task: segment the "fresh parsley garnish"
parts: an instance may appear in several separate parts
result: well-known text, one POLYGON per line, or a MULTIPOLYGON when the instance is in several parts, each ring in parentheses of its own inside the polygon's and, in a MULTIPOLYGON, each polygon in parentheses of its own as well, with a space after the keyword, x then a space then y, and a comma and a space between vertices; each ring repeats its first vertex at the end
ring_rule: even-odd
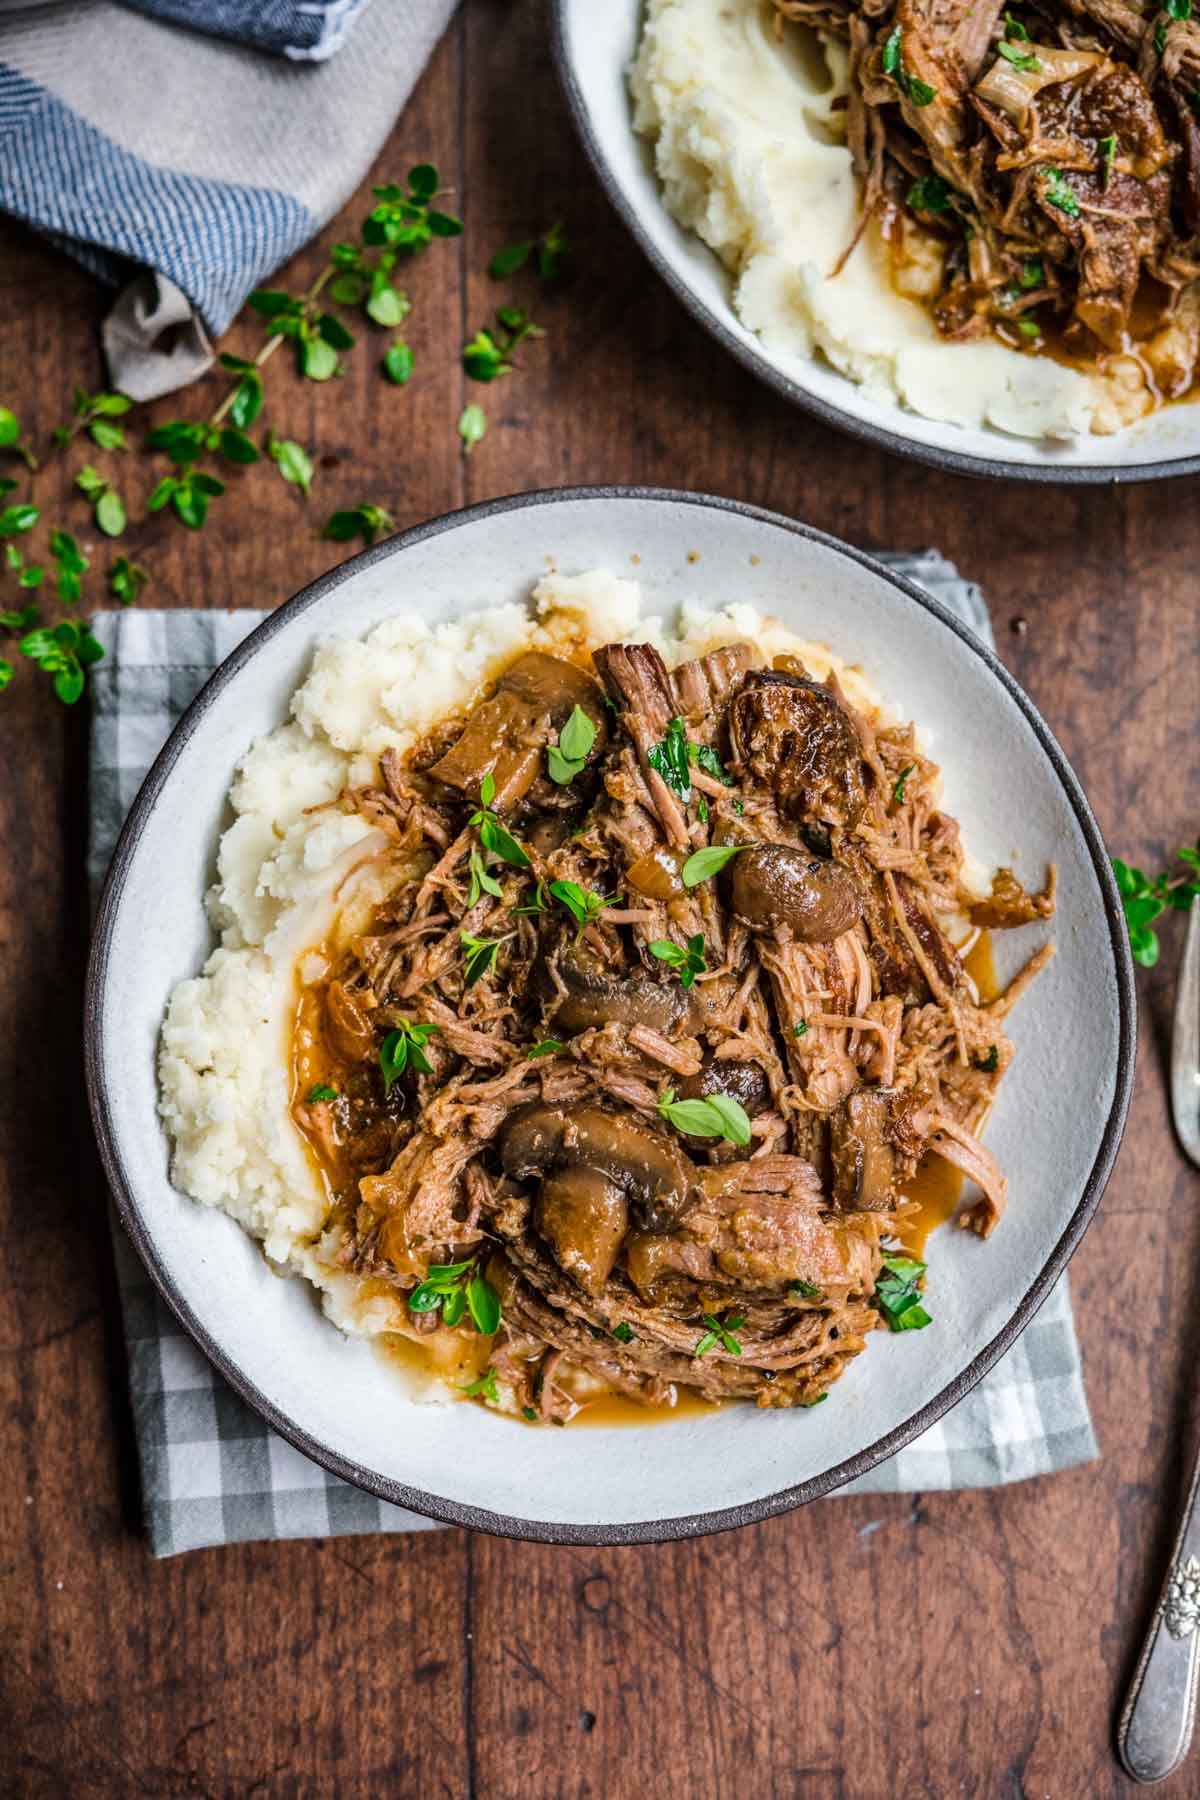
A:
POLYGON ((1039 58, 1030 51, 1023 51, 1012 42, 1002 41, 997 46, 999 55, 1021 72, 1038 72, 1043 66, 1039 58))
POLYGON ((369 546, 373 544, 380 532, 392 532, 395 521, 387 510, 373 503, 363 502, 352 508, 342 509, 333 513, 327 522, 322 535, 327 539, 342 542, 361 536, 369 546))
POLYGON ((876 1283, 874 1301, 892 1332, 923 1328, 932 1322, 922 1304, 919 1283, 925 1274, 927 1265, 923 1261, 895 1252, 884 1251, 881 1255, 882 1269, 876 1283))
POLYGON ((905 96, 915 107, 922 108, 930 104, 936 97, 936 89, 909 73, 903 66, 901 54, 901 28, 898 24, 885 42, 882 54, 882 66, 884 74, 892 78, 905 96))
POLYGON ((684 1134, 705 1138, 719 1138, 740 1146, 746 1146, 751 1140, 750 1120, 738 1101, 724 1094, 715 1094, 703 1099, 676 1100, 673 1089, 667 1088, 657 1103, 657 1110, 664 1119, 684 1134))
POLYGON ((408 1309, 414 1313, 441 1310, 443 1323, 449 1326, 457 1325, 467 1313, 478 1332, 489 1336, 498 1329, 502 1315, 501 1300, 495 1289, 479 1269, 474 1258, 455 1264, 429 1266, 423 1281, 408 1295, 408 1309))
POLYGON ((694 1358, 701 1358, 720 1343, 728 1353, 741 1357, 743 1348, 734 1333, 746 1323, 745 1315, 731 1314, 722 1319, 708 1312, 701 1314, 702 1320, 707 1329, 698 1341, 692 1353, 694 1358))
POLYGON ((201 529, 206 520, 210 500, 223 494, 226 490, 224 482, 202 470, 189 470, 186 474, 164 477, 154 489, 147 502, 147 510, 154 513, 171 504, 181 523, 193 530, 201 529))
POLYGON ((494 255, 488 265, 489 273, 494 279, 504 279, 519 271, 534 257, 538 275, 544 282, 557 278, 569 253, 569 244, 561 223, 556 223, 537 238, 505 246, 494 255))
POLYGON ((947 182, 940 175, 930 174, 915 181, 908 190, 907 203, 910 208, 940 215, 949 209, 952 190, 947 182))
POLYGON ((821 1301, 824 1297, 823 1290, 819 1287, 801 1280, 795 1280, 789 1284, 788 1293, 813 1301, 821 1301))
POLYGON ((647 751, 647 761, 685 804, 690 800, 692 791, 690 775, 688 743, 683 718, 675 717, 670 721, 664 738, 647 751))
POLYGON ((490 940, 478 937, 466 932, 459 932, 466 959, 466 989, 473 987, 494 967, 500 947, 508 939, 490 940))
POLYGON ((453 237, 461 234, 463 225, 456 216, 432 208, 430 202, 439 194, 440 178, 436 165, 420 164, 409 170, 407 192, 396 183, 372 188, 377 203, 362 225, 362 238, 368 245, 386 245, 408 253, 425 247, 436 237, 453 237))
POLYGON ((52 678, 56 695, 66 706, 76 703, 83 693, 86 679, 85 670, 104 656, 103 648, 86 627, 73 620, 66 620, 52 628, 35 629, 20 640, 20 651, 52 678))
POLYGON ((726 768, 717 752, 711 746, 688 743, 688 753, 690 760, 694 765, 726 786, 731 787, 735 785, 735 779, 726 768))
POLYGON ((685 887, 690 889, 719 873, 734 856, 748 846, 742 845, 713 845, 697 851, 688 857, 682 866, 681 878, 685 887))
POLYGON ((85 465, 76 473, 75 484, 93 505, 93 517, 98 528, 109 537, 119 537, 125 529, 127 521, 126 509, 119 493, 92 465, 85 465))
POLYGON ((555 899, 571 914, 578 926, 577 941, 586 927, 598 919, 603 911, 617 902, 620 897, 616 894, 603 895, 586 891, 576 883, 565 880, 556 880, 549 883, 548 892, 555 899))
POLYGON ((622 1343, 628 1343, 633 1341, 635 1335, 627 1322, 621 1321, 613 1328, 612 1336, 622 1343))
POLYGON ((458 420, 457 430, 464 447, 464 454, 469 454, 477 443, 481 441, 488 429, 487 415, 482 407, 476 404, 471 404, 464 408, 458 420))
POLYGON ((385 1093, 389 1092, 394 1082, 409 1068, 423 1074, 432 1074, 432 1067, 424 1053, 423 1047, 439 1028, 437 1024, 416 1022, 402 1019, 399 1025, 385 1036, 379 1052, 379 1064, 384 1077, 385 1093))
POLYGON ((907 781, 915 768, 915 764, 909 764, 902 769, 893 787, 893 802, 898 805, 902 804, 904 800, 907 781))
POLYGON ((325 1083, 318 1082, 311 1087, 305 1097, 309 1104, 334 1100, 339 1097, 336 1089, 325 1083))
POLYGON ((552 780, 559 785, 568 786, 583 770, 596 738, 596 726, 586 712, 577 703, 559 733, 557 744, 548 746, 547 757, 548 772, 552 780))
POLYGON ((1080 216, 1080 204, 1076 194, 1057 169, 1048 168, 1045 172, 1043 196, 1048 203, 1073 220, 1080 216))
POLYGON ((681 986, 685 989, 691 989, 697 974, 706 972, 708 967, 704 953, 706 943, 702 934, 695 934, 688 939, 686 949, 669 940, 654 940, 648 946, 651 954, 678 971, 681 986))
POLYGON ((531 320, 523 310, 513 307, 497 308, 496 325, 479 329, 473 339, 462 347, 462 366, 468 376, 482 382, 489 383, 513 371, 514 365, 510 359, 518 347, 527 340, 544 337, 545 331, 531 320))
POLYGON ((489 1366, 477 1379, 460 1387, 460 1391, 467 1397, 473 1398, 482 1396, 494 1404, 498 1404, 500 1398, 495 1371, 489 1366))
POLYGON ((1200 896, 1200 848, 1180 847, 1176 858, 1191 872, 1180 876, 1164 870, 1152 881, 1139 869, 1114 858, 1113 867, 1124 910, 1134 959, 1143 967, 1154 967, 1159 958, 1160 945, 1152 923, 1169 907, 1186 912, 1200 896))
POLYGON ((558 1053, 564 1050, 565 1046, 562 1041, 551 1038, 547 1038, 538 1042, 527 1053, 527 1060, 533 1060, 558 1053))
POLYGON ((501 823, 491 806, 496 791, 494 775, 489 771, 483 778, 480 787, 480 805, 467 822, 477 829, 480 841, 484 848, 514 867, 527 868, 531 865, 528 855, 501 823))
POLYGON ((806 1035, 809 1029, 807 1020, 800 1020, 793 1025, 792 1030, 794 1036, 798 1038, 806 1035))

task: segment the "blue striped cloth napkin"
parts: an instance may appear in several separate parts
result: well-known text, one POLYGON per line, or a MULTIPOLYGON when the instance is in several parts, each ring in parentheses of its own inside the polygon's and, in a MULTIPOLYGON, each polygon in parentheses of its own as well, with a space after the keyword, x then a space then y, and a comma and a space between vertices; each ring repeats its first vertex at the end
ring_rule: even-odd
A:
MULTIPOLYGON (((249 292, 315 234, 357 189, 389 133, 454 8, 453 0, 136 0, 137 10, 110 0, 0 0, 0 208, 31 225, 121 292, 102 332, 112 385, 139 401, 153 398, 194 380, 212 361, 212 341, 225 329, 249 292)), ((426 160, 427 145, 413 144, 410 162, 426 160)))

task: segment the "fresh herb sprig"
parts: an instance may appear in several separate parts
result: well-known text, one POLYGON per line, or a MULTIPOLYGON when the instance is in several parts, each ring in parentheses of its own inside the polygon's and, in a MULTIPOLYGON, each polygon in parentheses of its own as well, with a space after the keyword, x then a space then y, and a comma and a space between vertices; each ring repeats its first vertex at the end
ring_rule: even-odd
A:
POLYGON ((495 326, 479 328, 472 340, 462 346, 462 366, 467 376, 487 384, 512 372, 515 366, 511 359, 516 350, 526 341, 543 337, 545 333, 521 308, 505 306, 497 309, 495 326))
POLYGON ((577 924, 576 943, 580 939, 587 927, 596 921, 606 909, 618 903, 620 898, 617 894, 602 895, 584 890, 579 884, 566 880, 555 880, 548 883, 548 893, 568 911, 577 924))
POLYGON ((479 807, 470 816, 468 823, 477 830, 480 842, 485 849, 516 868, 527 868, 531 866, 529 856, 502 824, 492 807, 496 791, 495 777, 489 770, 480 784, 479 807))
POLYGON ((937 90, 919 78, 907 71, 903 64, 901 50, 901 27, 897 25, 886 40, 882 52, 882 69, 884 74, 894 80, 903 95, 916 107, 923 108, 931 103, 936 97, 937 90))
POLYGON ((746 1316, 739 1314, 728 1314, 722 1317, 706 1312, 700 1316, 707 1329, 698 1341, 692 1353, 694 1358, 699 1358, 720 1345, 730 1354, 740 1357, 743 1353, 742 1345, 734 1333, 746 1324, 746 1316))
POLYGON ((686 859, 681 870, 681 878, 685 887, 690 889, 720 873, 732 858, 749 846, 724 844, 709 846, 695 852, 686 859))
POLYGON ((705 942, 703 934, 696 934, 688 938, 686 948, 668 940, 654 940, 648 946, 650 953, 678 972, 681 986, 685 989, 691 989, 697 975, 707 972, 708 965, 705 956, 705 942))
POLYGON ((875 1286, 874 1303, 883 1316, 890 1330, 897 1332, 923 1328, 931 1323, 930 1316, 921 1303, 922 1294, 920 1284, 925 1276, 927 1265, 918 1259, 909 1257, 900 1252, 884 1251, 881 1255, 882 1269, 875 1286))
POLYGON ((1177 861, 1184 865, 1186 874, 1164 870, 1152 880, 1140 869, 1114 857, 1113 867, 1125 914, 1133 956, 1142 967, 1152 968, 1158 963, 1160 952, 1159 939, 1152 925, 1168 907, 1186 912, 1200 897, 1200 847, 1185 847, 1177 851, 1177 861))
POLYGON ((536 238, 510 244, 498 250, 489 262, 488 272, 495 279, 504 279, 524 268, 532 258, 538 275, 543 282, 551 282, 559 277, 570 254, 570 246, 561 222, 557 222, 536 238))
POLYGON ((570 716, 559 732, 557 743, 547 747, 547 769, 552 780, 559 785, 566 786, 573 782, 585 766, 597 735, 596 726, 586 712, 576 703, 570 716))
POLYGON ((684 1134, 704 1138, 722 1139, 739 1146, 746 1146, 751 1140, 750 1120, 737 1100, 723 1094, 715 1094, 703 1099, 677 1100, 673 1089, 667 1088, 657 1103, 657 1110, 664 1119, 684 1134))
POLYGON ((408 1068, 423 1074, 432 1074, 432 1066, 424 1052, 424 1047, 432 1036, 440 1029, 436 1023, 418 1022, 402 1019, 397 1027, 387 1033, 379 1050, 378 1061, 384 1080, 385 1094, 389 1093, 394 1083, 408 1068))
POLYGON ((465 987, 469 989, 476 985, 495 965, 501 945, 513 934, 493 941, 464 931, 459 936, 465 955, 465 987))
POLYGON ((500 1296, 472 1258, 451 1265, 431 1265, 426 1271, 425 1278, 408 1296, 408 1310, 419 1313, 441 1311, 443 1325, 457 1326, 468 1315, 476 1330, 483 1335, 492 1335, 499 1327, 503 1315, 500 1296))

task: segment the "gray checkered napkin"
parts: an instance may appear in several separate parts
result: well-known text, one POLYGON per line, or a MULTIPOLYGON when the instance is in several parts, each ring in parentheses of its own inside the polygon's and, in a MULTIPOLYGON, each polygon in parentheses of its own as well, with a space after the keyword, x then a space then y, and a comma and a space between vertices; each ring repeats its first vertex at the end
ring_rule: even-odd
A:
MULTIPOLYGON (((156 1556, 227 1542, 427 1528, 433 1522, 365 1494, 327 1473, 272 1432, 216 1374, 161 1300, 122 1231, 114 1231, 147 1530, 156 1556)), ((1068 1287, 1065 1277, 1013 1348, 965 1400, 898 1454, 852 1485, 854 1492, 917 1491, 998 1485, 1086 1462, 1097 1455, 1083 1384, 1068 1287)), ((209 675, 264 615, 257 612, 133 612, 101 614, 93 626, 107 653, 93 673, 89 872, 97 892, 123 818, 166 735, 209 675)), ((885 558, 925 587, 992 643, 983 595, 935 552, 885 558)))

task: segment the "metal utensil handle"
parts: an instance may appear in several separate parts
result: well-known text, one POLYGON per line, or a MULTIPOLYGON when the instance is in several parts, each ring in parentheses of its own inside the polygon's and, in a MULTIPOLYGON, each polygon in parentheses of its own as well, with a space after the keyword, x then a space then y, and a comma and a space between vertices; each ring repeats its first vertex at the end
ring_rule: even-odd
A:
POLYGON ((1200 1461, 1198 1457, 1163 1588, 1117 1729, 1117 1749, 1126 1771, 1141 1783, 1157 1782, 1171 1773, 1185 1757, 1191 1744, 1197 1701, 1197 1677, 1200 1670, 1200 1461))

